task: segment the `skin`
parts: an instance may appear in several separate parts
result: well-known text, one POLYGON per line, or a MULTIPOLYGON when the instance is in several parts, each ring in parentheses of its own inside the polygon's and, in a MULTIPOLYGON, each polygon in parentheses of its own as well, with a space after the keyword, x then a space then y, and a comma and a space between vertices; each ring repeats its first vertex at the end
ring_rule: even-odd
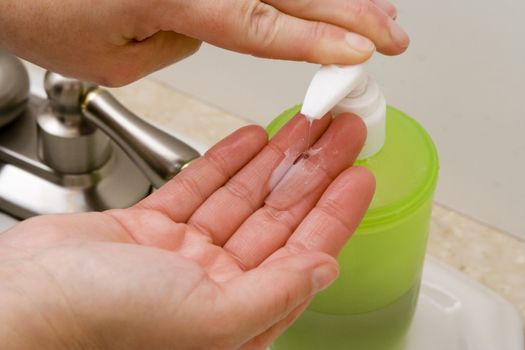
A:
MULTIPOLYGON (((307 147, 305 118, 296 117, 269 143, 261 127, 245 127, 222 141, 165 186, 132 208, 96 213, 44 216, 24 221, 0 236, 0 348, 12 349, 264 349, 298 317, 315 294, 326 287, 337 277, 338 267, 334 258, 357 226, 370 202, 374 188, 374 179, 364 168, 350 167, 363 142, 365 130, 358 118, 343 114, 333 121, 327 117, 314 124, 312 134, 313 153, 292 165, 288 157, 297 158, 307 147), (275 187, 274 170, 283 166, 291 168, 275 187)), ((354 64, 364 62, 376 50, 388 55, 400 54, 408 47, 409 38, 396 21, 396 8, 386 0, 190 0, 116 0, 112 1, 0 0, 0 46, 49 70, 108 86, 122 86, 195 53, 203 41, 223 48, 256 56, 328 64, 354 64)))
POLYGON ((387 55, 401 54, 409 45, 409 37, 396 22, 396 8, 386 0, 194 0, 111 0, 71 1, 48 0, 0 0, 0 45, 26 59, 55 72, 109 86, 124 85, 193 54, 203 41, 226 49, 261 57, 303 61, 325 64, 354 64, 363 62, 371 56, 375 49, 387 55))
POLYGON ((272 174, 288 155, 297 159, 306 148, 307 121, 298 115, 269 142, 264 130, 257 126, 245 127, 228 136, 163 187, 131 208, 94 213, 42 216, 23 221, 0 236, 0 349, 264 349, 296 319, 316 293, 329 285, 338 275, 337 254, 355 229, 367 209, 374 190, 374 178, 365 168, 350 167, 363 144, 366 129, 358 117, 343 113, 333 120, 328 116, 314 123, 310 136, 313 151, 292 165, 276 186, 271 189, 272 174))

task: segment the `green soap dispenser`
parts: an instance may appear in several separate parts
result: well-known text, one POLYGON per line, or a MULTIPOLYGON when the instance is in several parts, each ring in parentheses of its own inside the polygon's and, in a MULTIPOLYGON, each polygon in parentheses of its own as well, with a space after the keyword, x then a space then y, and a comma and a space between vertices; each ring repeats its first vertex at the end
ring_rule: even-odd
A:
POLYGON ((267 128, 271 137, 289 120, 299 112, 313 118, 319 118, 330 111, 337 113, 352 112, 362 117, 368 131, 367 139, 356 164, 370 169, 376 177, 376 192, 369 209, 353 236, 340 253, 339 260, 341 268, 340 277, 333 285, 318 295, 303 314, 272 346, 273 350, 343 349, 390 350, 403 349, 406 335, 416 306, 420 283, 432 206, 432 200, 438 176, 438 157, 433 142, 427 133, 416 121, 400 111, 388 106, 377 84, 364 73, 363 65, 351 66, 341 66, 332 65, 322 67, 312 80, 303 105, 294 107, 281 114, 267 128))

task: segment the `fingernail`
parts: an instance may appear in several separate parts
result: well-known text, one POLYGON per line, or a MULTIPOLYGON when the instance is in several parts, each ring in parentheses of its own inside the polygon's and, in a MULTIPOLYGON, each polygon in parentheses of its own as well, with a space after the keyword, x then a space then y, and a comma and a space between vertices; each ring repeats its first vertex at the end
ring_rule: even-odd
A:
POLYGON ((320 291, 328 287, 337 277, 339 272, 337 266, 334 264, 324 264, 315 268, 312 275, 314 292, 320 291))
POLYGON ((361 52, 369 52, 374 50, 375 48, 374 44, 368 39, 362 36, 355 33, 349 32, 348 32, 345 37, 347 43, 354 49, 361 52))
POLYGON ((389 18, 388 23, 391 38, 398 46, 403 48, 407 48, 410 42, 409 36, 407 34, 404 30, 395 20, 389 18))

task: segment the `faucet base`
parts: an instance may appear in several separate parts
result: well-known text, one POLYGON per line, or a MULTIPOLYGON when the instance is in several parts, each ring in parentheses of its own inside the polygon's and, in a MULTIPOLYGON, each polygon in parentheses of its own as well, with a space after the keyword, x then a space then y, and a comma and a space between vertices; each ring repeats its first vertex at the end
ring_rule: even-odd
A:
POLYGON ((0 210, 19 218, 26 218, 34 215, 91 211, 99 211, 111 208, 123 208, 132 205, 149 194, 152 187, 150 182, 118 146, 112 144, 110 157, 102 166, 90 172, 81 174, 62 174, 55 171, 42 162, 38 156, 38 145, 36 137, 36 117, 43 100, 32 95, 25 111, 14 121, 0 128, 0 210))
POLYGON ((124 208, 134 204, 149 194, 151 189, 151 184, 140 175, 127 173, 125 164, 119 164, 117 157, 112 157, 114 172, 109 176, 99 178, 95 172, 86 176, 90 176, 94 181, 86 185, 75 186, 59 185, 10 164, 0 163, 0 181, 2 185, 0 189, 0 210, 18 218, 22 219, 37 215, 94 211, 100 211, 112 208, 124 208))

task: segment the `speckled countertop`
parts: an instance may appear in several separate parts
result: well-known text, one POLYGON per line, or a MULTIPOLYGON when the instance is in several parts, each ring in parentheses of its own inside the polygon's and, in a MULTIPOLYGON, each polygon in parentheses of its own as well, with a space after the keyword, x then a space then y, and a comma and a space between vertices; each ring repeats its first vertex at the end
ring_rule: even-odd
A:
MULTIPOLYGON (((433 213, 428 248, 428 253, 445 263, 456 268, 495 291, 517 306, 525 319, 525 242, 502 232, 488 227, 436 203, 433 213)), ((196 99, 173 90, 152 80, 144 79, 131 85, 113 91, 121 101, 135 112, 151 122, 178 135, 184 135, 183 139, 191 138, 204 148, 214 143, 237 128, 247 124, 247 122, 205 104, 196 99)))

